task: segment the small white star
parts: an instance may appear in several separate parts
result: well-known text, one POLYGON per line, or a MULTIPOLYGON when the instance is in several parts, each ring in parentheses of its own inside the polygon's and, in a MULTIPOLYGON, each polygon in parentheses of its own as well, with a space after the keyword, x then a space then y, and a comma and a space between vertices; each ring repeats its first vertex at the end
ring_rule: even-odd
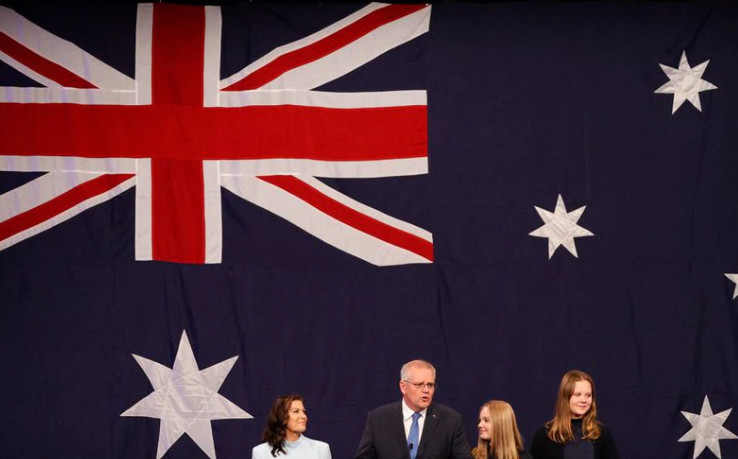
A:
POLYGON ((573 256, 578 257, 574 239, 575 237, 593 236, 594 234, 586 229, 577 225, 579 219, 587 206, 583 206, 571 212, 567 213, 562 197, 558 195, 556 206, 553 213, 544 209, 534 206, 539 215, 545 224, 528 234, 537 237, 544 237, 549 239, 549 260, 560 245, 563 245, 573 256))
POLYGON ((731 412, 732 408, 714 415, 711 408, 708 397, 706 395, 702 407, 700 414, 691 413, 682 411, 683 415, 693 427, 677 441, 682 442, 695 441, 695 446, 693 455, 693 459, 698 457, 706 447, 710 450, 717 458, 722 459, 721 454, 719 440, 724 439, 737 439, 738 437, 727 429, 722 427, 731 412))
POLYGON ((690 67, 686 57, 686 51, 683 51, 680 61, 678 69, 673 68, 659 63, 661 68, 668 77, 670 81, 658 88, 654 93, 667 94, 674 94, 672 110, 672 114, 687 100, 696 108, 701 111, 701 105, 699 93, 708 90, 717 89, 717 86, 701 78, 710 60, 708 60, 694 67, 690 67))
POLYGON ((733 294, 733 299, 735 299, 738 295, 738 274, 729 273, 725 273, 725 276, 729 279, 734 283, 736 284, 733 294))
POLYGON ((137 416, 161 419, 157 455, 157 459, 161 458, 174 443, 186 432, 211 459, 216 457, 211 425, 210 421, 215 419, 254 418, 224 397, 217 393, 236 360, 236 356, 200 371, 184 330, 172 369, 153 361, 133 354, 154 388, 153 392, 120 415, 123 416, 137 416))

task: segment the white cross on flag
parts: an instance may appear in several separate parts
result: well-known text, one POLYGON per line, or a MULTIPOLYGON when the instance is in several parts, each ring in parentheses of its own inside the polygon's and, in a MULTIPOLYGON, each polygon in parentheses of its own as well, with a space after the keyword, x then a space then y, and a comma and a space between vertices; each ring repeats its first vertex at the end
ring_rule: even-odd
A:
POLYGON ((188 263, 220 263, 222 255, 221 187, 287 220, 333 246, 378 266, 433 262, 432 236, 428 231, 371 208, 331 188, 316 178, 371 178, 427 174, 427 103, 425 90, 410 90, 340 93, 313 90, 360 67, 380 55, 427 32, 431 7, 426 5, 387 5, 374 3, 309 36, 276 49, 225 79, 220 78, 222 16, 219 7, 140 4, 137 15, 135 78, 131 78, 72 43, 44 30, 10 9, 0 8, 0 58, 42 87, 4 87, 0 93, 1 139, 0 171, 46 173, 0 196, 0 249, 4 249, 64 221, 135 186, 136 200, 135 259, 188 263))

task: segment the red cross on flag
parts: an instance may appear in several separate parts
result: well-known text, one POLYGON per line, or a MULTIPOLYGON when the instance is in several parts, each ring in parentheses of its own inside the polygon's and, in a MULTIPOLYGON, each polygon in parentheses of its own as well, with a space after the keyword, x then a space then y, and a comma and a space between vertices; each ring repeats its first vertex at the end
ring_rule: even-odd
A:
POLYGON ((0 96, 0 171, 46 173, 0 196, 0 251, 135 187, 135 259, 187 263, 220 263, 222 252, 221 187, 281 217, 336 248, 379 266, 433 262, 432 236, 428 231, 373 209, 329 187, 317 178, 371 178, 427 174, 427 100, 425 90, 339 93, 314 90, 428 31, 431 6, 373 4, 307 37, 278 48, 225 79, 220 77, 221 8, 160 4, 139 4, 136 27, 135 78, 129 77, 75 45, 39 27, 11 9, 0 7, 0 59, 43 87, 3 87, 0 96))

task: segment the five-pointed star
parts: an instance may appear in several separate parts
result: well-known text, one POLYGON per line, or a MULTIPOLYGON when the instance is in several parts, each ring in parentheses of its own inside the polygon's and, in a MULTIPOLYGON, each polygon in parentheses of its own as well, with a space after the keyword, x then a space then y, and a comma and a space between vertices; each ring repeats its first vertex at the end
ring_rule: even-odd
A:
POLYGON ((576 225, 586 206, 583 206, 571 212, 567 213, 562 197, 558 195, 556 206, 553 213, 544 209, 534 206, 539 215, 545 224, 528 234, 537 237, 546 237, 549 241, 549 260, 558 247, 562 245, 574 256, 578 257, 574 239, 575 237, 593 236, 594 234, 586 229, 576 225))
POLYGON ((733 299, 735 299, 738 295, 738 274, 730 273, 725 273, 725 276, 729 279, 736 284, 733 294, 733 299))
POLYGON ((715 89, 718 87, 701 78, 710 60, 708 60, 694 67, 690 67, 686 57, 686 51, 682 52, 678 70, 674 68, 661 64, 659 64, 662 69, 670 81, 658 88, 654 93, 669 94, 674 94, 672 114, 687 100, 696 108, 701 112, 701 104, 699 94, 702 91, 715 89))
POLYGON ((120 415, 123 416, 137 416, 161 419, 157 455, 157 459, 161 458, 167 451, 183 434, 187 433, 210 458, 216 458, 210 420, 216 419, 251 418, 253 417, 224 397, 217 393, 236 360, 236 356, 203 370, 199 369, 189 342, 186 335, 183 331, 175 361, 171 369, 156 362, 133 354, 154 388, 153 392, 120 415))
POLYGON ((695 446, 693 455, 693 459, 698 457, 707 446, 719 459, 721 459, 721 454, 719 440, 724 439, 737 439, 738 437, 727 429, 722 427, 731 412, 732 408, 714 415, 711 408, 708 397, 706 395, 702 407, 700 414, 691 413, 683 411, 681 412, 693 427, 688 432, 677 441, 682 442, 695 441, 695 446))

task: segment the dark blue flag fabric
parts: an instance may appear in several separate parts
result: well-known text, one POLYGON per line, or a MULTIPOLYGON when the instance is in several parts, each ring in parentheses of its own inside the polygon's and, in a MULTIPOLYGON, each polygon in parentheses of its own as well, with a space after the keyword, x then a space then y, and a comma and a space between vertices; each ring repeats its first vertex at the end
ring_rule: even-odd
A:
POLYGON ((580 369, 594 376, 599 417, 611 429, 623 459, 738 457, 738 307, 738 110, 738 8, 727 2, 664 2, 359 4, 355 3, 228 3, 223 6, 6 2, 0 8, 0 364, 0 458, 244 458, 258 442, 272 401, 280 394, 302 393, 309 416, 307 436, 329 443, 334 459, 353 458, 369 409, 399 399, 399 368, 416 357, 432 361, 438 370, 436 399, 462 413, 470 446, 476 443, 477 410, 487 399, 511 402, 526 442, 553 414, 559 379, 569 369, 580 369))

